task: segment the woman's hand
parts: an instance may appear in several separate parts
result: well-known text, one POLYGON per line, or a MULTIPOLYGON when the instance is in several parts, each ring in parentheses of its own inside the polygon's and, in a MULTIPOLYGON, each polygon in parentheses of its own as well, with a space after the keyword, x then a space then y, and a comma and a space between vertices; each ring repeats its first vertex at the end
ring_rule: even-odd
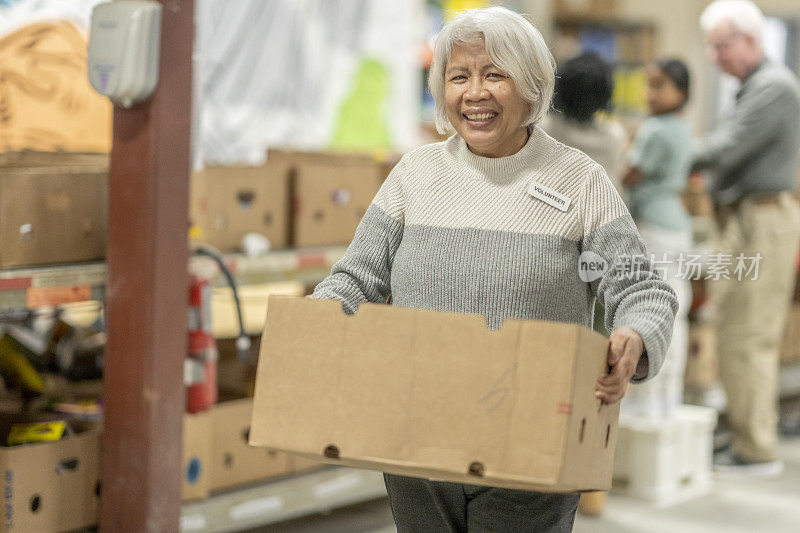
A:
POLYGON ((608 356, 608 363, 611 368, 610 374, 599 379, 596 388, 596 397, 607 404, 612 404, 620 400, 626 394, 627 386, 635 371, 639 360, 644 351, 644 346, 641 336, 635 331, 628 327, 622 327, 615 330, 610 336, 610 344, 608 356))

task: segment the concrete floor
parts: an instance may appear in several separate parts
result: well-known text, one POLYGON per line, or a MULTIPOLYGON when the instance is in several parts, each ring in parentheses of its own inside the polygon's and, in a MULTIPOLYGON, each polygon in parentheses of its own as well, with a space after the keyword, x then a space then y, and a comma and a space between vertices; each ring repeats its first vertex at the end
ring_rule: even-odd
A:
MULTIPOLYGON (((775 479, 717 480, 711 493, 693 500, 662 509, 658 509, 641 500, 612 493, 602 515, 595 518, 578 515, 574 529, 575 533, 675 533, 739 533, 800 533, 800 436, 786 436, 781 439, 781 452, 786 468, 781 476, 775 479)), ((387 499, 379 499, 374 501, 334 511, 326 515, 318 515, 255 530, 263 533, 394 533, 395 531, 387 499)))

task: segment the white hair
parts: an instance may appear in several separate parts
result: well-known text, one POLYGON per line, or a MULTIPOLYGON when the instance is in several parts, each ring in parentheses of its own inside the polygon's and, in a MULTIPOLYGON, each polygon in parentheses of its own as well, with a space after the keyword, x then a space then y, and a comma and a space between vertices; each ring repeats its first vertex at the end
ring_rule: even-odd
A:
POLYGON ((483 9, 473 9, 465 11, 446 24, 436 38, 433 59, 428 79, 429 89, 435 101, 435 126, 441 134, 453 129, 446 112, 445 99, 445 70, 452 51, 455 45, 476 43, 483 39, 487 54, 495 66, 505 72, 513 81, 520 97, 530 104, 530 112, 523 122, 524 126, 534 125, 542 119, 549 109, 554 89, 555 62, 540 32, 523 16, 502 7, 491 7, 483 9))
POLYGON ((750 0, 716 0, 704 9, 700 18, 700 24, 704 32, 709 33, 721 23, 728 22, 737 31, 743 34, 751 36, 757 44, 762 44, 766 24, 764 15, 758 7, 750 0))

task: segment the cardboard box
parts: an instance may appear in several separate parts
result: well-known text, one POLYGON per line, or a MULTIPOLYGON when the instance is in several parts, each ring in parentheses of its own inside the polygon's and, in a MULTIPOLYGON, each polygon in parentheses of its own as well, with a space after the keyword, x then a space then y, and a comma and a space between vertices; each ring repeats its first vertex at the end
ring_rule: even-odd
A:
POLYGON ((220 359, 218 362, 217 382, 218 386, 218 401, 221 403, 226 403, 232 400, 236 400, 253 397, 255 381, 255 363, 257 360, 257 355, 250 361, 242 361, 236 357, 232 358, 220 359))
POLYGON ((299 473, 317 470, 328 467, 328 465, 318 459, 314 458, 311 459, 291 454, 290 453, 289 458, 291 471, 299 473))
POLYGON ((684 380, 686 387, 704 388, 716 383, 719 379, 717 353, 716 332, 712 324, 692 322, 689 328, 689 342, 684 380))
POLYGON ((296 154, 294 160, 293 204, 294 208, 292 235, 294 247, 302 247, 347 244, 352 240, 357 226, 370 204, 387 174, 385 166, 380 162, 368 157, 313 154, 304 155, 296 154))
POLYGON ((616 15, 617 5, 617 0, 556 0, 555 5, 555 12, 556 18, 574 19, 578 18, 582 19, 586 18, 595 20, 612 18, 616 15))
POLYGON ((192 176, 190 195, 190 219, 197 232, 196 239, 214 246, 224 252, 240 250, 242 238, 248 233, 258 233, 267 237, 275 249, 286 247, 288 243, 289 191, 289 162, 276 160, 259 167, 208 167, 192 176))
MULTIPOLYGON (((305 285, 298 281, 283 281, 251 285, 241 285, 237 287, 246 334, 259 335, 263 328, 268 297, 273 294, 279 294, 295 296, 302 296, 305 292, 305 285)), ((239 324, 232 290, 228 287, 216 287, 212 289, 211 306, 211 323, 215 339, 239 337, 239 324)))
POLYGON ((253 405, 251 398, 220 403, 211 409, 212 439, 211 453, 212 452, 210 488, 214 490, 261 480, 290 473, 291 465, 286 454, 252 447, 248 445, 253 405))
POLYGON ((336 464, 414 476, 485 485, 555 492, 606 490, 610 487, 619 405, 600 405, 594 396, 596 380, 607 371, 608 340, 580 325, 508 319, 498 331, 489 331, 482 316, 363 303, 355 316, 345 316, 339 302, 274 296, 270 300, 257 374, 250 444, 285 451, 336 464))
POLYGON ((787 316, 787 321, 784 334, 784 338, 781 351, 781 364, 793 364, 800 363, 800 304, 794 302, 787 316))
MULTIPOLYGON (((100 454, 100 429, 75 427, 76 435, 57 441, 23 445, 12 447, 0 447, 0 469, 3 487, 3 512, 0 521, 0 532, 30 532, 69 531, 92 526, 97 520, 100 484, 99 468, 100 454)), ((4 444, 11 423, 21 421, 18 417, 2 416, 0 434, 4 444)))
POLYGON ((206 498, 209 494, 211 482, 210 467, 212 452, 212 439, 211 416, 209 410, 193 414, 183 414, 183 444, 182 467, 182 490, 181 497, 183 501, 197 499, 206 498))
POLYGON ((4 214, 0 219, 0 267, 4 268, 44 264, 102 260, 105 256, 107 233, 108 187, 108 171, 104 157, 96 159, 102 164, 95 165, 78 163, 71 164, 69 156, 64 156, 61 165, 33 162, 34 166, 9 166, 0 168, 0 211, 4 214))

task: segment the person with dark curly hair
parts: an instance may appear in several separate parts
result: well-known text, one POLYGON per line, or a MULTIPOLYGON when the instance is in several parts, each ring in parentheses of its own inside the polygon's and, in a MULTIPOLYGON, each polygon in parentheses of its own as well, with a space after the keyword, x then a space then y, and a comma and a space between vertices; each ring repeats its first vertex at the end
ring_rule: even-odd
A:
POLYGON ((590 53, 585 53, 568 60, 559 68, 555 83, 553 110, 546 118, 542 126, 547 133, 557 140, 568 146, 579 149, 603 167, 617 190, 622 192, 621 175, 624 149, 627 142, 627 135, 623 126, 617 121, 597 112, 609 110, 613 87, 613 76, 612 67, 597 55, 590 53))

